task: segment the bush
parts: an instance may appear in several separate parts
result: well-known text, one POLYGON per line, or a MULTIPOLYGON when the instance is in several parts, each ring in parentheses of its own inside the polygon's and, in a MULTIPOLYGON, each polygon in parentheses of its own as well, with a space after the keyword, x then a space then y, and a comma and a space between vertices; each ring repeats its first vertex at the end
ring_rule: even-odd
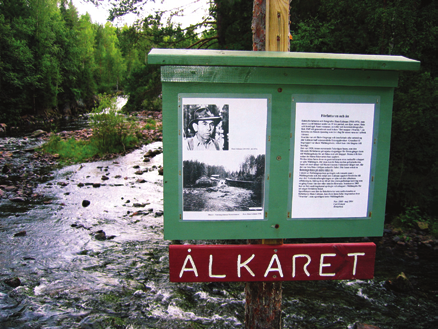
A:
POLYGON ((122 115, 117 112, 115 99, 108 95, 99 95, 99 106, 93 110, 90 116, 90 124, 93 130, 93 134, 90 141, 83 141, 73 138, 66 140, 62 140, 58 135, 52 135, 49 141, 43 145, 43 150, 47 153, 59 155, 62 162, 70 163, 71 162, 75 163, 82 162, 97 156, 104 156, 105 154, 126 152, 126 150, 135 146, 139 143, 139 130, 135 121, 129 121, 122 115))
POLYGON ((115 99, 108 95, 104 94, 99 96, 99 106, 93 110, 90 116, 90 124, 93 130, 93 134, 91 142, 97 147, 100 153, 117 153, 124 152, 128 149, 136 145, 139 141, 137 137, 138 129, 135 122, 128 122, 123 115, 119 114, 117 111, 115 99))

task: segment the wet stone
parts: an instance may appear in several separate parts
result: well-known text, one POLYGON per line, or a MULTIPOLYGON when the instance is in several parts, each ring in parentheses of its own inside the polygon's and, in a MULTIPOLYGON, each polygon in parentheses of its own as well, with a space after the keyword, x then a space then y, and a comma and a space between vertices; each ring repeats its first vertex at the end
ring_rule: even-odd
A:
POLYGON ((105 176, 102 176, 101 179, 103 181, 109 180, 109 177, 105 176))
POLYGON ((26 202, 26 199, 24 197, 20 197, 16 196, 18 197, 13 197, 9 199, 10 201, 15 202, 26 202))
POLYGON ((82 204, 83 207, 87 207, 92 203, 88 200, 84 200, 83 199, 82 204))
POLYGON ((7 285, 11 287, 15 288, 21 285, 21 282, 19 278, 17 277, 14 278, 6 279, 5 278, 4 283, 7 285))
POLYGON ((94 183, 92 184, 93 188, 97 188, 101 187, 101 184, 99 183, 94 183))
POLYGON ((101 230, 97 231, 94 235, 95 239, 102 241, 107 239, 106 234, 103 230, 101 230))
POLYGON ((26 236, 27 234, 27 232, 25 231, 21 231, 16 233, 15 232, 14 237, 19 237, 26 236))
POLYGON ((380 329, 379 327, 372 325, 361 323, 356 323, 354 327, 354 329, 380 329))

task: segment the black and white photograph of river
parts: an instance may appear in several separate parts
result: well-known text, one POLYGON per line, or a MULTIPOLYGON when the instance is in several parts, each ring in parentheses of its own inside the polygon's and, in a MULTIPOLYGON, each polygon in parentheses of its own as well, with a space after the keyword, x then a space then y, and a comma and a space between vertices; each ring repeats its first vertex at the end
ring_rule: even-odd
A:
MULTIPOLYGON (((183 161, 183 206, 184 212, 204 212, 199 219, 205 219, 205 212, 261 212, 263 207, 265 160, 265 155, 249 155, 244 158, 243 162, 239 164, 239 168, 235 170, 231 170, 222 165, 211 165, 195 160, 183 161)), ((235 219, 228 216, 222 219, 235 219)))

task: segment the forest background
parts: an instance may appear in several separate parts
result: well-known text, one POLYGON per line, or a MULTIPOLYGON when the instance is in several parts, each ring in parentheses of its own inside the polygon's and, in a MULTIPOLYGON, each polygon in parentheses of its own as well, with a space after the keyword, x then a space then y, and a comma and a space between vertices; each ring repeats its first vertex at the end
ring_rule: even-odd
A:
MULTIPOLYGON (((93 106, 96 94, 121 91, 130 97, 124 111, 161 110, 160 67, 147 64, 147 54, 151 48, 201 48, 239 50, 252 50, 252 33, 251 28, 253 0, 215 0, 211 4, 209 17, 186 28, 164 21, 162 11, 138 20, 134 25, 117 28, 108 21, 105 25, 93 24, 89 15, 79 16, 76 8, 66 0, 0 0, 0 123, 16 125, 30 116, 49 116, 55 114, 73 115, 93 106)), ((438 201, 438 63, 438 6, 435 0, 294 0, 291 3, 291 51, 311 52, 400 55, 421 61, 421 70, 417 72, 403 72, 400 76, 399 87, 395 90, 393 114, 387 207, 388 218, 412 227, 415 221, 430 223, 437 231, 438 201)), ((115 5, 110 12, 110 20, 131 12, 141 12, 145 0, 111 1, 115 5)))

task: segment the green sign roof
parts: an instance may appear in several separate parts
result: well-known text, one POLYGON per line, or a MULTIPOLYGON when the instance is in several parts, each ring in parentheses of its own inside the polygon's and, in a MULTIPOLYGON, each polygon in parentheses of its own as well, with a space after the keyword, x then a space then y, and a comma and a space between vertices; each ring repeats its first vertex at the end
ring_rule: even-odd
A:
POLYGON ((420 67, 420 61, 413 60, 402 56, 376 55, 340 54, 318 53, 280 52, 235 51, 178 49, 152 49, 148 56, 148 63, 164 65, 227 66, 277 67, 316 68, 379 70, 418 70, 420 67))

